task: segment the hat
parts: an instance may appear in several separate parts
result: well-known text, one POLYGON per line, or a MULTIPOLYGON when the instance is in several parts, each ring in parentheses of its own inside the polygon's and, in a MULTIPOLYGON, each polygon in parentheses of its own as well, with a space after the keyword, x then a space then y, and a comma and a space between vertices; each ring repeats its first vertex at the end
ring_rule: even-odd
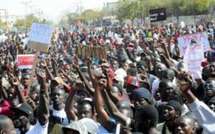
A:
POLYGON ((144 88, 141 88, 133 90, 131 95, 132 99, 137 100, 143 98, 148 102, 148 103, 153 104, 153 99, 152 95, 149 91, 148 89, 144 88))
POLYGON ((171 69, 165 69, 161 71, 161 77, 165 79, 170 79, 168 78, 174 79, 175 75, 174 71, 171 69))
POLYGON ((26 103, 23 103, 14 108, 13 109, 15 113, 18 112, 18 113, 22 113, 28 116, 33 116, 33 110, 30 105, 26 103))
POLYGON ((159 116, 158 111, 155 107, 151 105, 146 105, 148 106, 145 106, 137 108, 136 112, 135 113, 135 119, 140 120, 138 121, 144 122, 149 120, 151 121, 151 125, 156 126, 156 125, 158 121, 159 116))
POLYGON ((30 79, 31 77, 31 75, 29 74, 22 74, 22 78, 26 79, 30 79))
POLYGON ((31 78, 31 73, 33 72, 29 69, 23 69, 22 72, 22 78, 27 78, 27 79, 31 78))
POLYGON ((88 133, 91 134, 95 134, 96 133, 98 129, 98 125, 97 122, 96 122, 93 120, 89 118, 84 118, 78 121, 85 126, 87 130, 88 133))
POLYGON ((171 100, 169 101, 168 102, 166 105, 168 106, 172 106, 175 110, 177 112, 180 114, 182 113, 182 107, 180 103, 178 101, 174 100, 171 100))
POLYGON ((81 122, 79 121, 74 121, 72 122, 68 125, 62 127, 63 131, 68 130, 73 130, 79 132, 81 134, 88 134, 86 126, 81 122))

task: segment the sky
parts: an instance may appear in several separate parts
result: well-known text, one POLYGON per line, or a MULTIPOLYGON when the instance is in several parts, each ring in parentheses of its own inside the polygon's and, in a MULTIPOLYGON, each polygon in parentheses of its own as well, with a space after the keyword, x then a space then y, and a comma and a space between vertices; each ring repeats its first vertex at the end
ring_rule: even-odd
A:
POLYGON ((22 16, 32 12, 36 13, 41 16, 52 20, 58 19, 63 14, 67 12, 73 12, 82 11, 79 9, 101 9, 105 2, 113 2, 118 0, 0 0, 0 15, 2 11, 1 9, 5 9, 7 10, 9 15, 22 16), (83 8, 78 8, 78 7, 82 7, 83 8))

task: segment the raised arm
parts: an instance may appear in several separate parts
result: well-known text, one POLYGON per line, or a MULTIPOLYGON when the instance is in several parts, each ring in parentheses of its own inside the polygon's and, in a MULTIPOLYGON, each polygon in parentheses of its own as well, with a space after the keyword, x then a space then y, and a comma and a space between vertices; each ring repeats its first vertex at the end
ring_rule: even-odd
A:
POLYGON ((103 127, 104 127, 110 131, 113 130, 113 127, 110 116, 108 114, 105 110, 104 107, 104 102, 102 96, 101 90, 103 90, 105 85, 106 85, 104 81, 105 81, 104 79, 102 80, 98 81, 100 82, 95 81, 93 82, 95 87, 95 103, 96 111, 98 114, 99 120, 103 127))
POLYGON ((9 73, 9 78, 10 76, 9 80, 11 85, 12 85, 16 92, 18 96, 20 103, 22 103, 26 102, 26 100, 23 94, 24 93, 21 93, 19 85, 20 85, 20 83, 18 79, 19 78, 16 78, 13 74, 9 73))
POLYGON ((114 103, 111 99, 106 90, 103 90, 103 94, 105 102, 107 102, 104 104, 107 104, 108 108, 110 111, 113 117, 119 122, 125 126, 127 126, 131 123, 128 121, 131 121, 129 117, 124 116, 118 109, 114 103))
POLYGON ((40 73, 40 75, 37 71, 37 75, 38 81, 39 83, 41 88, 40 91, 40 96, 38 109, 37 114, 38 112, 37 116, 38 114, 38 119, 41 125, 44 125, 48 123, 49 117, 49 101, 48 88, 46 82, 46 77, 45 73, 40 73))
POLYGON ((73 65, 73 67, 75 67, 81 79, 84 83, 86 87, 86 89, 91 93, 89 94, 93 95, 95 91, 94 91, 93 87, 92 89, 88 81, 81 71, 78 65, 73 65))
POLYGON ((74 91, 70 93, 66 101, 65 109, 66 113, 69 118, 69 119, 74 120, 78 120, 78 118, 74 110, 73 104, 74 106, 73 101, 73 97, 75 92, 74 91))
POLYGON ((108 70, 104 70, 106 71, 104 72, 106 76, 107 80, 107 92, 110 98, 112 99, 114 103, 118 103, 120 101, 118 96, 116 95, 111 92, 112 86, 113 81, 112 80, 110 76, 109 77, 109 73, 108 70))

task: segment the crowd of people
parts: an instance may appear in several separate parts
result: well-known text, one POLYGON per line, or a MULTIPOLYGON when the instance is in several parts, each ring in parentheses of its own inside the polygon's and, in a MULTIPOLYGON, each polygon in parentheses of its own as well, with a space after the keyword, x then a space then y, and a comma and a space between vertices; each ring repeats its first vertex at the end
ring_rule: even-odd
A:
POLYGON ((23 40, 26 36, 25 34, 13 33, 8 33, 4 35, 4 39, 0 44, 0 55, 1 60, 0 69, 0 134, 134 134, 215 134, 215 51, 215 23, 209 22, 201 25, 182 26, 174 24, 169 25, 151 26, 151 28, 137 27, 130 26, 110 27, 99 30, 77 27, 74 31, 69 31, 64 28, 55 31, 48 52, 37 52, 28 47, 23 40), (205 55, 206 60, 202 62, 202 76, 195 80, 188 72, 181 56, 177 41, 177 38, 183 35, 189 34, 203 32, 207 33, 211 49, 205 55), (35 65, 30 69, 18 69, 16 62, 16 58, 18 54, 36 54, 35 65), (78 52, 78 48, 83 48, 85 47, 90 48, 83 51, 78 52), (106 52, 97 51, 93 48, 101 48, 106 52))

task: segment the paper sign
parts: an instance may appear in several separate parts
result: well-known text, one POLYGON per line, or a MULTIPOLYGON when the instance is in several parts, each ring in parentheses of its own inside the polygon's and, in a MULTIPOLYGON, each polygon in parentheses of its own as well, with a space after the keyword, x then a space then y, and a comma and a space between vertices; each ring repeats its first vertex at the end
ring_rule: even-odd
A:
POLYGON ((26 69, 27 68, 31 69, 33 66, 35 59, 35 55, 31 54, 27 54, 25 55, 17 55, 17 65, 19 69, 26 69))
POLYGON ((28 45, 29 47, 38 51, 48 52, 47 51, 51 41, 51 37, 54 29, 48 25, 47 24, 43 24, 33 23, 31 29, 29 39, 28 45))
POLYGON ((180 56, 184 56, 186 50, 188 45, 192 42, 190 41, 196 42, 202 45, 203 45, 204 52, 209 51, 210 49, 210 45, 208 39, 208 35, 205 33, 198 33, 194 34, 191 34, 179 37, 178 40, 178 44, 180 52, 180 56))
POLYGON ((191 41, 191 43, 187 46, 183 60, 184 60, 185 66, 186 66, 188 71, 191 75, 193 79, 199 79, 201 78, 202 70, 201 64, 204 59, 204 48, 203 44, 200 44, 203 42, 197 42, 191 41))

